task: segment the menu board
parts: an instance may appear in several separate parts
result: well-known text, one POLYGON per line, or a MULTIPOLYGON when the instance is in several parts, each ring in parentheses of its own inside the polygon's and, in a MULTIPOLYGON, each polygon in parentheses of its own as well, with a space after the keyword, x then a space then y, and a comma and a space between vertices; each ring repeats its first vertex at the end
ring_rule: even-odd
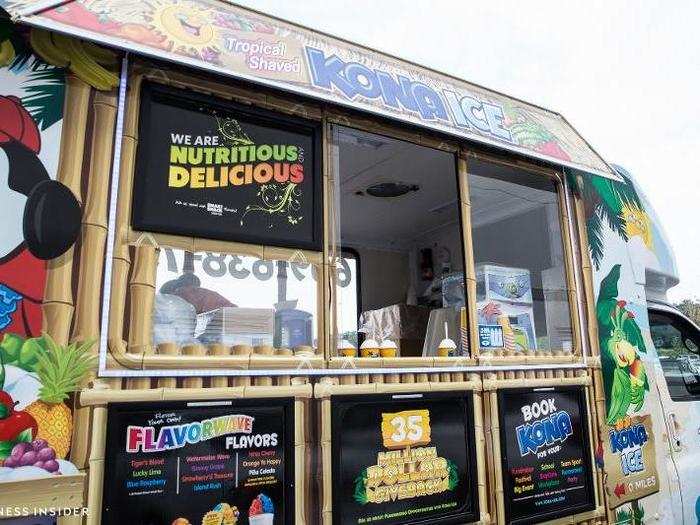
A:
POLYGON ((320 250, 322 220, 320 188, 320 135, 318 125, 309 121, 237 105, 229 101, 147 82, 142 86, 137 157, 134 184, 132 221, 134 229, 232 241, 320 250))
POLYGON ((293 399, 280 399, 184 402, 120 403, 109 405, 102 523, 106 525, 116 524, 163 525, 279 525, 292 522, 294 511, 294 464, 293 460, 294 418, 293 399))
POLYGON ((337 396, 331 398, 332 434, 333 525, 382 524, 446 524, 470 522, 478 519, 477 484, 472 392, 456 392, 337 396))
POLYGON ((498 392, 502 468, 506 522, 510 524, 529 523, 549 520, 595 509, 585 392, 584 387, 574 386, 522 389, 504 389, 498 392))

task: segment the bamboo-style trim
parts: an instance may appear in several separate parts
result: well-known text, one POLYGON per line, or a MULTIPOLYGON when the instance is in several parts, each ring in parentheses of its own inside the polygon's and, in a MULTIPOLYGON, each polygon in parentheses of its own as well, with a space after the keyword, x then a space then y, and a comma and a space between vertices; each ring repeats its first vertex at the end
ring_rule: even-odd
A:
POLYGON ((490 518, 488 510, 488 490, 487 479, 486 448, 486 440, 484 420, 484 409, 482 399, 483 394, 480 392, 473 392, 474 406, 474 424, 475 444, 477 463, 477 485, 480 514, 480 521, 483 523, 488 523, 490 518))
POLYGON ((138 126, 140 91, 143 76, 133 74, 129 80, 129 89, 126 96, 119 176, 118 193, 119 197, 116 204, 115 234, 112 258, 112 274, 111 279, 112 285, 109 308, 108 345, 111 354, 116 358, 123 357, 126 352, 126 345, 124 341, 125 327, 124 323, 126 302, 128 276, 131 265, 131 259, 127 240, 128 236, 128 228, 131 212, 131 197, 133 186, 133 177, 138 139, 138 126))
POLYGON ((457 171, 460 199, 461 227, 465 292, 465 303, 468 328, 466 341, 462 337, 462 344, 468 347, 461 350, 476 359, 479 355, 478 328, 477 323, 476 276, 472 228, 472 221, 471 200, 468 177, 468 163, 465 155, 460 151, 457 158, 457 171))
POLYGON ((236 85, 230 78, 224 83, 208 75, 170 70, 165 75, 162 68, 154 68, 145 61, 137 61, 134 70, 149 80, 178 88, 191 90, 199 93, 233 101, 245 105, 252 105, 293 116, 301 117, 311 120, 320 120, 323 109, 319 103, 305 100, 301 103, 297 101, 280 96, 278 92, 261 88, 253 90, 246 86, 236 85))
POLYGON ((575 273, 577 269, 574 263, 574 245, 570 233, 570 219, 566 202, 568 196, 566 193, 566 187, 563 183, 561 174, 557 178, 558 193, 560 216, 560 226, 564 253, 565 277, 572 335, 572 352, 579 355, 583 353, 583 349, 582 334, 580 333, 581 321, 579 314, 576 279, 575 273))
POLYGON ((259 398, 282 397, 309 398, 313 397, 313 388, 311 384, 293 384, 285 387, 267 386, 255 386, 212 388, 162 388, 123 390, 101 389, 88 389, 80 392, 80 402, 83 406, 104 405, 111 403, 157 401, 209 400, 236 398, 259 398))
MULTIPOLYGON (((85 140, 88 120, 89 101, 91 89, 89 85, 69 72, 65 74, 65 94, 59 157, 56 179, 64 184, 74 195, 78 201, 82 203, 81 179, 85 140)), ((46 282, 42 306, 43 315, 42 330, 48 333, 60 344, 68 344, 70 331, 74 310, 74 302, 72 286, 74 248, 72 245, 64 254, 47 262, 46 282)))
POLYGON ((592 262, 589 250, 589 242, 586 227, 586 222, 584 204, 580 196, 574 195, 574 206, 576 217, 575 221, 578 233, 581 259, 581 272, 583 279, 582 285, 584 294, 585 309, 587 316, 587 327, 591 351, 592 356, 600 355, 598 327, 595 297, 592 262))
MULTIPOLYGON (((79 341, 99 340, 101 296, 101 287, 95 284, 101 282, 104 265, 104 255, 107 233, 107 202, 112 155, 113 133, 116 117, 117 96, 115 92, 95 92, 92 104, 92 139, 90 151, 90 160, 82 223, 75 313, 71 339, 79 341)), ((90 410, 76 407, 73 412, 73 431, 71 443, 70 459, 79 468, 87 467, 91 420, 90 410)), ((90 352, 97 354, 98 348, 95 344, 90 352)), ((90 372, 88 379, 93 379, 96 373, 90 372)))
POLYGON ((425 130, 418 130, 384 121, 380 121, 375 117, 358 115, 338 107, 328 106, 325 111, 328 122, 335 124, 385 136, 391 138, 452 153, 456 153, 459 149, 459 144, 457 140, 452 140, 425 130))
POLYGON ((550 355, 543 352, 535 352, 531 350, 523 353, 505 353, 497 354, 493 352, 481 354, 478 359, 480 364, 485 365, 497 366, 520 365, 553 365, 558 364, 567 365, 581 363, 582 361, 580 356, 565 352, 561 349, 555 349, 550 355))
POLYGON ((488 153, 477 149, 469 145, 463 145, 461 148, 463 154, 467 159, 474 158, 486 162, 495 163, 523 170, 540 174, 559 181, 561 176, 559 170, 551 167, 547 167, 528 159, 514 158, 507 153, 501 154, 488 153))
POLYGON ((336 261, 335 256, 336 245, 330 243, 335 237, 335 230, 331 226, 331 219, 335 216, 334 211, 333 197, 335 191, 333 175, 333 147, 334 143, 331 126, 328 122, 324 111, 323 115, 322 134, 322 197, 323 219, 322 229, 323 233, 322 248, 323 264, 321 268, 321 292, 319 296, 319 303, 318 312, 322 312, 322 319, 323 331, 319 339, 323 344, 323 355, 326 360, 330 358, 332 353, 336 352, 337 331, 335 301, 335 270, 336 261))
POLYGON ((558 377, 531 379, 483 379, 483 389, 487 391, 511 388, 546 387, 572 385, 589 385, 591 382, 591 378, 587 376, 579 376, 575 377, 558 377))
POLYGON ((117 96, 115 92, 96 92, 92 103, 93 113, 92 138, 87 186, 82 223, 82 238, 80 248, 80 268, 76 298, 75 320, 73 330, 73 339, 83 341, 94 338, 99 338, 101 288, 95 284, 101 282, 105 259, 99 255, 104 254, 107 231, 107 205, 112 157, 113 135, 117 109, 117 96))
POLYGON ((482 387, 481 381, 473 379, 461 382, 439 383, 412 383, 408 384, 402 383, 382 383, 343 385, 333 381, 329 378, 325 378, 314 385, 314 397, 318 399, 323 399, 335 395, 364 394, 385 394, 415 392, 450 391, 460 390, 481 391, 482 387))
POLYGON ((492 391, 486 395, 489 395, 490 402, 491 433, 492 445, 492 460, 494 488, 493 492, 497 518, 497 523, 505 523, 504 492, 501 461, 502 455, 500 439, 500 420, 498 412, 498 400, 496 391, 492 391))

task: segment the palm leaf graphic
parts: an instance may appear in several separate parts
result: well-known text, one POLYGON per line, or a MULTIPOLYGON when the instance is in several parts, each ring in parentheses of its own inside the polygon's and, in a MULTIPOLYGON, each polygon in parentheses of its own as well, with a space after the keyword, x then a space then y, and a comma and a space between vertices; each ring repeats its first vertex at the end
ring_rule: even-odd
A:
POLYGON ((625 206, 635 206, 643 211, 643 206, 628 172, 619 166, 613 166, 617 174, 621 177, 623 181, 615 181, 604 177, 596 176, 573 170, 567 170, 567 177, 571 184, 573 189, 579 193, 583 200, 590 254, 596 269, 600 269, 600 264, 604 255, 603 232, 602 228, 604 223, 624 240, 628 240, 623 210, 625 206))
POLYGON ((65 90, 65 75, 64 70, 46 63, 41 58, 34 54, 25 37, 11 21, 5 19, 0 21, 0 42, 9 40, 15 52, 15 57, 7 69, 16 74, 29 72, 23 86, 27 93, 22 99, 22 103, 37 123, 42 131, 61 120, 65 90))
POLYGON ((27 93, 22 99, 22 104, 30 113, 42 131, 48 128, 62 119, 63 103, 65 91, 64 70, 51 66, 31 72, 24 84, 27 93))

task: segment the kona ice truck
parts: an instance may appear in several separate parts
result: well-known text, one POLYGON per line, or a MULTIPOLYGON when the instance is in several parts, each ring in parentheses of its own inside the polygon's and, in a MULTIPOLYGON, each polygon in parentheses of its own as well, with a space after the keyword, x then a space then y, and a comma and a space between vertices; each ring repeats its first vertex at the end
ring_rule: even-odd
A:
POLYGON ((697 523, 700 519, 700 334, 697 326, 666 302, 666 291, 679 282, 673 253, 653 209, 630 173, 603 160, 560 114, 379 52, 219 0, 0 0, 0 470, 0 524, 278 525, 282 524, 697 523))

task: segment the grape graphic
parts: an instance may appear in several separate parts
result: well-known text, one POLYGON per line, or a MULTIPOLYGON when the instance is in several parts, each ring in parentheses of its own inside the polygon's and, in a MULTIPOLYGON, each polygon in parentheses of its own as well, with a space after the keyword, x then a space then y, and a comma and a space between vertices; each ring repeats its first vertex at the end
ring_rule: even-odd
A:
POLYGON ((2 466, 8 468, 17 468, 27 466, 32 466, 44 469, 48 472, 53 473, 59 471, 59 465, 56 459, 56 453, 54 449, 49 446, 46 440, 39 439, 28 443, 24 442, 16 444, 11 451, 10 455, 5 460, 2 466))

